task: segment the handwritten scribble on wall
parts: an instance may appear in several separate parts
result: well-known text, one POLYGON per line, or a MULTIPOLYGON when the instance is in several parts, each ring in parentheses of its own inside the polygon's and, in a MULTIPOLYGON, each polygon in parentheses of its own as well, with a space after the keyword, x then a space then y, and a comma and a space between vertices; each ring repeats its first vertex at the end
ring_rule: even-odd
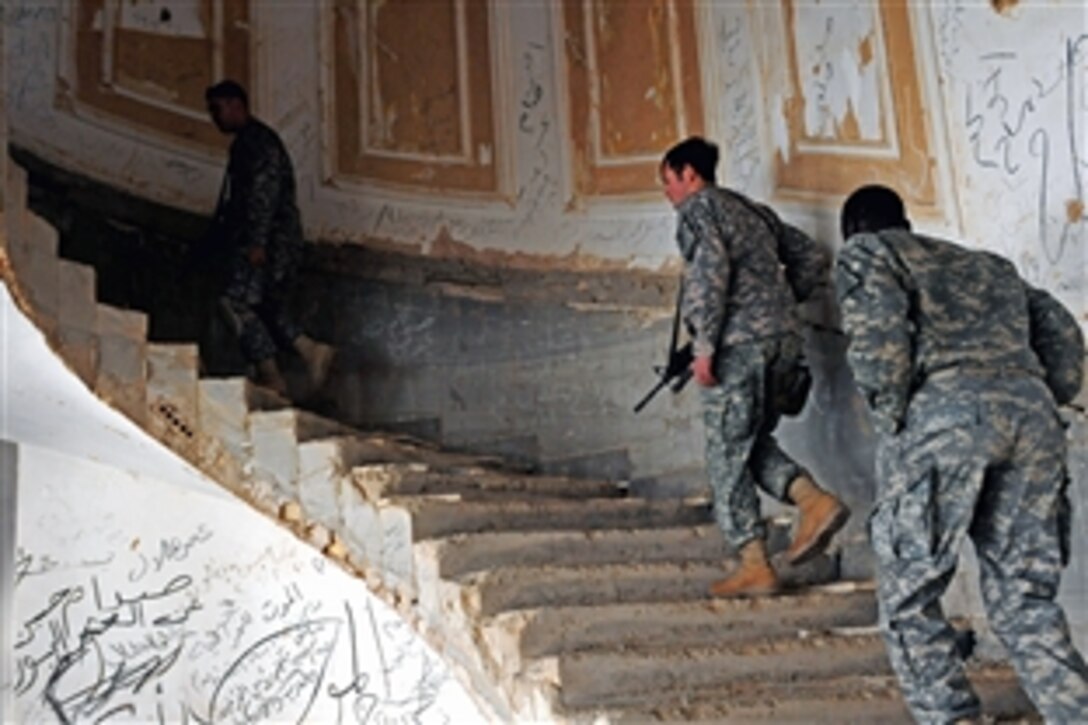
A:
POLYGON ((51 477, 20 490, 19 537, 15 560, 13 686, 18 722, 81 723, 132 721, 155 723, 335 723, 353 725, 382 722, 441 723, 479 720, 480 715, 445 665, 398 614, 368 592, 365 583, 346 574, 301 543, 268 525, 241 503, 119 473, 100 474, 56 456, 48 466, 28 467, 51 477))

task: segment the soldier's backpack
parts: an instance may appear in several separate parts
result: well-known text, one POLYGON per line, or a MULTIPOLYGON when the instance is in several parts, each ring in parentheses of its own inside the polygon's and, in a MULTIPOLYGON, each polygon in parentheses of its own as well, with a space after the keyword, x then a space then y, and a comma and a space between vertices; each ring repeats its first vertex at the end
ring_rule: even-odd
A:
POLYGON ((734 198, 760 217, 777 241, 777 256, 784 268, 787 280, 793 292, 795 300, 800 303, 806 301, 827 278, 830 266, 830 259, 821 247, 805 233, 780 219, 775 212, 765 205, 754 202, 743 195, 732 190, 725 190, 734 198))

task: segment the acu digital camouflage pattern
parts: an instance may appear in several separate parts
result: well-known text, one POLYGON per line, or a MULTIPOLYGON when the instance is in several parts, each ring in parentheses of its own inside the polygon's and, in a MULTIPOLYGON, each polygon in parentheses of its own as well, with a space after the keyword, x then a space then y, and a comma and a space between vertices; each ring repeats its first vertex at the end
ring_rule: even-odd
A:
POLYGON ((715 518, 727 543, 736 549, 754 538, 764 539, 766 532, 760 511, 757 486, 777 500, 789 503, 788 489, 791 482, 807 472, 780 448, 773 434, 781 416, 775 405, 774 390, 793 372, 801 356, 802 343, 799 337, 787 335, 731 346, 721 351, 715 362, 715 375, 720 385, 710 388, 700 388, 706 440, 706 466, 715 501, 715 518))
POLYGON ((779 221, 770 209, 760 207, 735 192, 711 185, 691 195, 678 206, 677 242, 685 262, 681 301, 682 315, 692 336, 695 355, 714 356, 718 387, 701 389, 705 427, 707 472, 714 495, 716 518, 727 542, 735 548, 764 535, 756 486, 784 502, 789 484, 805 471, 779 447, 773 433, 780 416, 769 387, 793 374, 803 360, 795 298, 806 298, 827 275, 828 261, 822 250, 804 233, 779 221), (792 261, 788 275, 779 255, 792 261))
POLYGON ((845 330, 850 337, 849 363, 881 433, 877 457, 879 493, 869 526, 878 563, 881 622, 891 661, 915 718, 924 723, 942 723, 979 714, 979 702, 966 679, 952 631, 938 604, 955 571, 960 544, 970 536, 979 558, 983 598, 992 628, 1005 645, 1027 693, 1048 722, 1083 722, 1088 716, 1088 666, 1072 644, 1065 616, 1055 600, 1068 549, 1069 523, 1065 437, 1054 403, 1080 387, 1085 344, 1075 320, 1050 296, 1025 284, 1006 259, 899 230, 852 236, 838 260, 836 282, 845 330), (1065 353, 1036 354, 1031 342, 1065 346, 1065 353), (1067 370, 1051 366, 1064 360, 1067 370))
POLYGON ((693 345, 696 356, 709 356, 722 347, 785 334, 798 334, 800 329, 795 309, 796 301, 779 254, 779 231, 789 231, 791 240, 807 240, 808 256, 798 255, 792 264, 799 279, 822 279, 826 277, 828 262, 819 247, 800 231, 781 223, 769 209, 757 206, 737 193, 715 186, 709 186, 692 194, 678 205, 677 243, 686 263, 683 281, 682 314, 694 338, 693 345))
POLYGON ((230 157, 216 216, 220 238, 232 246, 230 277, 223 298, 237 330, 243 354, 251 363, 266 360, 276 355, 277 341, 287 345, 301 333, 287 312, 287 305, 302 250, 303 238, 292 165, 286 149, 275 132, 255 118, 238 132, 230 147, 230 157), (255 268, 249 261, 246 250, 255 245, 266 250, 266 264, 255 268))

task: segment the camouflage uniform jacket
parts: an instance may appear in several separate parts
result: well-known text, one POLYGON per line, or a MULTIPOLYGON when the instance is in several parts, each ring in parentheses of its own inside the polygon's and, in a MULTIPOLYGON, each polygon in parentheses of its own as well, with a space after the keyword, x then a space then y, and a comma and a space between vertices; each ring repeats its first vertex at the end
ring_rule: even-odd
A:
POLYGON ((800 231, 781 222, 770 209, 756 205, 739 194, 720 187, 709 186, 691 195, 678 205, 677 243, 685 262, 681 308, 683 317, 693 337, 695 355, 708 356, 728 346, 800 331, 795 302, 811 293, 808 281, 798 285, 796 280, 818 280, 826 275, 827 261, 815 243, 800 231), (780 257, 784 245, 804 252, 793 257, 789 278, 780 257))
POLYGON ((996 255, 901 230, 886 230, 876 234, 858 234, 849 239, 837 262, 836 285, 845 331, 850 337, 848 359, 856 382, 873 413, 878 430, 894 434, 902 427, 912 393, 937 372, 975 370, 1026 374, 1044 377, 1058 404, 1069 402, 1079 391, 1083 376, 1084 338, 1075 318, 1050 295, 1023 282, 1010 261, 996 255))
POLYGON ((273 255, 302 243, 303 238, 300 216, 296 203, 296 189, 292 164, 286 148, 275 131, 257 119, 253 119, 237 133, 230 147, 229 160, 216 214, 216 222, 223 237, 232 245, 240 248, 258 246, 267 248, 273 255))

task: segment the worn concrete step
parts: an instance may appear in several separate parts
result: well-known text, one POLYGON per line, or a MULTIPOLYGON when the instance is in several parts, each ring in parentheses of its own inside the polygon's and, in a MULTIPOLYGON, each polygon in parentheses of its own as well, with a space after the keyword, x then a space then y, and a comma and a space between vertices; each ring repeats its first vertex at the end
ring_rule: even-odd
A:
POLYGON ((4 196, 4 210, 6 221, 10 222, 15 216, 23 214, 27 208, 28 202, 28 175, 26 169, 8 159, 6 166, 6 174, 4 196))
POLYGON ((669 648, 737 644, 770 637, 782 637, 873 625, 877 620, 877 603, 870 584, 841 582, 821 587, 812 587, 793 595, 744 599, 705 599, 686 601, 643 602, 592 606, 551 607, 503 612, 485 621, 481 627, 490 654, 505 672, 519 672, 528 660, 572 652, 610 647, 669 648))
POLYGON ((551 498, 490 501, 468 501, 455 496, 449 498, 393 497, 384 502, 392 515, 396 511, 410 524, 411 542, 463 533, 476 533, 494 531, 540 531, 570 529, 580 530, 663 527, 700 524, 710 521, 710 506, 704 501, 653 501, 619 498, 593 498, 578 500, 555 499, 551 498))
POLYGON ((631 495, 649 498, 681 498, 705 495, 709 492, 709 488, 705 468, 701 464, 697 467, 688 467, 631 480, 629 484, 631 495))
POLYGON ((350 434, 357 439, 364 452, 355 459, 359 464, 370 463, 420 463, 438 468, 466 466, 499 466, 503 462, 496 457, 443 450, 436 443, 421 440, 410 435, 387 430, 382 431, 362 430, 353 427, 350 434))
POLYGON ((628 479, 631 475, 633 468, 629 452, 625 447, 611 450, 558 457, 548 457, 538 463, 538 470, 547 474, 580 477, 597 477, 618 480, 628 479))
POLYGON ((108 304, 96 304, 96 330, 100 336, 122 338, 133 341, 146 342, 148 326, 148 319, 145 313, 138 311, 118 308, 108 304))
POLYGON ((186 459, 192 461, 196 460, 199 432, 198 389, 199 353, 195 344, 177 344, 149 343, 147 347, 147 369, 148 431, 158 439, 186 459))
MULTIPOLYGON (((563 715, 572 722, 644 723, 654 722, 717 723, 778 723, 826 725, 880 723, 884 725, 909 725, 914 722, 905 705, 895 678, 890 675, 869 674, 842 678, 769 685, 746 683, 729 687, 662 692, 655 701, 624 708, 604 709, 600 708, 566 709, 563 715)), ((983 716, 997 722, 1042 722, 1019 685, 1014 672, 1006 666, 969 667, 968 674, 982 702, 983 716)))
POLYGON ((60 258, 58 262, 58 282, 60 290, 56 331, 56 341, 59 353, 68 366, 89 386, 94 386, 98 373, 99 342, 98 331, 98 315, 95 286, 96 274, 92 267, 60 258))
POLYGON ((526 471, 535 469, 540 459, 540 446, 538 437, 533 434, 510 435, 504 436, 492 430, 487 431, 459 431, 454 433, 446 432, 443 436, 443 448, 450 451, 493 456, 501 459, 506 465, 526 471))
POLYGON ((58 303, 58 325, 68 328, 93 333, 98 331, 98 312, 96 308, 96 273, 93 267, 64 259, 59 259, 57 272, 60 292, 58 303))
POLYGON ((284 501, 298 501, 299 461, 299 444, 307 441, 344 434, 349 430, 339 422, 294 408, 284 408, 277 410, 260 410, 251 412, 248 418, 249 432, 252 449, 253 470, 252 474, 253 494, 276 510, 284 501))
POLYGON ((143 426, 147 420, 146 378, 147 316, 141 312, 126 310, 103 304, 96 304, 96 328, 98 336, 98 354, 95 390, 97 394, 131 419, 143 426))
POLYGON ((343 488, 351 472, 359 441, 356 436, 338 436, 304 442, 298 446, 298 496, 306 521, 319 523, 331 531, 339 531, 344 525, 340 502, 343 488))
POLYGON ((495 531, 534 531, 666 527, 672 525, 688 525, 709 521, 709 506, 704 502, 652 502, 619 498, 558 499, 518 494, 483 494, 481 501, 457 495, 418 497, 394 497, 375 502, 367 500, 356 486, 351 486, 340 503, 346 525, 351 518, 360 529, 349 534, 361 552, 367 552, 368 561, 379 561, 387 584, 414 589, 418 583, 433 580, 434 560, 428 557, 429 552, 414 545, 427 539, 446 537, 461 533, 477 533, 495 531), (379 522, 376 532, 372 520, 376 517, 379 522))
POLYGON ((237 489, 245 477, 244 467, 250 462, 252 447, 249 438, 248 419, 251 411, 280 409, 290 405, 287 399, 244 378, 204 378, 198 381, 198 416, 201 441, 197 466, 229 488, 237 489))
POLYGON ((94 387, 98 377, 99 337, 92 331, 59 323, 56 329, 56 341, 57 349, 62 359, 83 382, 90 387, 94 387))
MULTIPOLYGON (((549 531, 518 531, 454 535, 417 544, 420 549, 429 549, 427 555, 437 562, 438 574, 444 578, 456 578, 476 571, 513 566, 567 566, 676 561, 683 562, 720 562, 732 555, 715 524, 703 524, 692 526, 622 529, 600 529, 549 531)), ((789 544, 789 520, 776 520, 769 526, 769 545, 772 552, 780 551, 789 544)))
POLYGON ((244 377, 229 377, 225 378, 201 378, 199 384, 203 397, 209 398, 209 404, 217 404, 221 407, 241 411, 240 420, 251 411, 274 410, 290 406, 290 401, 269 388, 259 385, 244 377))
POLYGON ((622 497, 626 489, 612 481, 514 473, 481 466, 447 466, 397 462, 393 463, 373 463, 353 468, 353 479, 368 498, 375 501, 392 496, 407 496, 455 494, 467 494, 475 492, 500 492, 560 498, 622 497))
POLYGON ((818 634, 807 637, 782 637, 731 645, 666 649, 617 648, 560 654, 557 662, 561 704, 567 707, 617 707, 660 702, 666 696, 712 688, 728 688, 747 683, 756 684, 767 692, 790 693, 801 683, 815 683, 831 679, 891 674, 883 642, 877 634, 848 635, 818 634))
POLYGON ((59 314, 60 294, 59 260, 57 256, 58 236, 56 229, 39 216, 29 212, 11 215, 16 222, 8 228, 7 251, 12 270, 24 297, 31 307, 30 311, 36 324, 50 339, 54 337, 59 314))
MULTIPOLYGON (((462 605, 470 617, 491 617, 503 611, 549 607, 594 606, 628 603, 673 602, 709 599, 708 591, 711 584, 729 575, 736 563, 723 562, 672 562, 576 566, 510 567, 472 574, 460 578, 462 605)), ((780 562, 775 564, 787 597, 789 591, 833 581, 837 575, 836 557, 824 555, 798 567, 791 567, 780 562)))
MULTIPOLYGON (((420 458, 442 460, 443 453, 408 439, 387 435, 354 433, 305 441, 298 446, 299 470, 298 476, 299 499, 307 519, 320 523, 330 529, 339 529, 343 521, 341 500, 345 484, 349 483, 356 466, 396 469, 400 467, 415 467, 430 470, 427 465, 420 463, 402 463, 420 458)), ((357 492, 365 495, 365 490, 355 485, 357 492)), ((449 458, 460 463, 471 459, 449 458)))
POLYGON ((436 416, 423 418, 399 420, 386 420, 368 421, 359 425, 360 429, 365 431, 404 435, 430 442, 440 441, 442 437, 442 419, 436 416))

